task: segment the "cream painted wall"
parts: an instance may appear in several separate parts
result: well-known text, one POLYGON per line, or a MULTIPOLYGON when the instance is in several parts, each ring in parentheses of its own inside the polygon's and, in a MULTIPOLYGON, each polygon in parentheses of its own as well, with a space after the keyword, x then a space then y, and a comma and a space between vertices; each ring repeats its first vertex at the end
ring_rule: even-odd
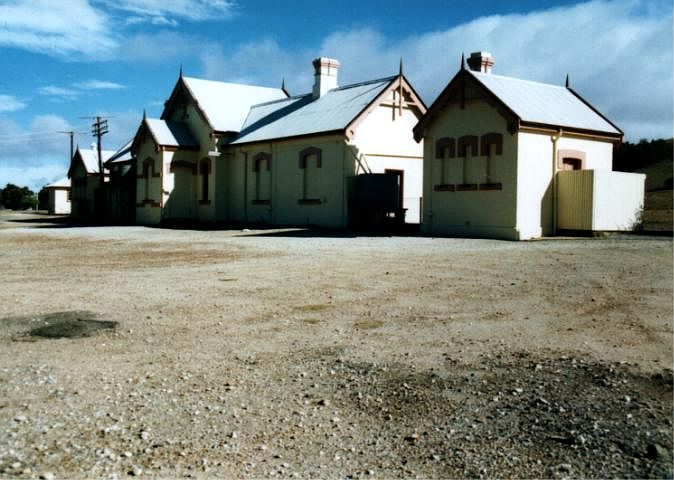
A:
MULTIPOLYGON (((423 192, 423 142, 417 143, 413 137, 413 129, 420 117, 412 110, 408 108, 403 108, 401 116, 399 109, 386 103, 377 107, 357 126, 355 133, 349 143, 355 148, 354 155, 364 155, 365 161, 373 173, 385 173, 385 169, 403 170, 403 208, 407 209, 405 220, 408 223, 420 223, 421 219, 420 205, 423 192)), ((356 161, 355 168, 359 167, 356 161)))
MULTIPOLYGON (((461 109, 458 102, 452 102, 440 112, 426 130, 424 137, 424 198, 422 232, 429 234, 445 234, 467 236, 484 236, 517 239, 516 229, 517 171, 517 140, 507 130, 506 120, 483 100, 466 101, 466 109, 461 109), (442 161, 435 158, 435 143, 439 138, 450 137, 456 140, 465 135, 477 135, 479 145, 479 136, 494 132, 501 133, 503 140, 503 153, 494 157, 490 167, 490 183, 501 182, 502 190, 476 191, 435 191, 433 186, 445 183, 458 184, 463 182, 463 158, 446 159, 446 179, 442 179, 442 161)), ((485 182, 486 157, 475 155, 467 164, 466 174, 468 183, 485 182)))
POLYGON ((149 138, 139 146, 137 157, 136 168, 137 179, 136 182, 136 221, 140 224, 156 224, 160 222, 162 218, 162 208, 144 202, 144 200, 151 200, 164 206, 162 192, 165 186, 161 183, 165 178, 162 174, 158 177, 140 178, 143 174, 143 163, 148 158, 154 159, 154 172, 162 172, 164 159, 162 152, 156 152, 154 142, 149 138))
POLYGON ((236 148, 230 164, 228 179, 228 199, 230 203, 229 214, 232 221, 253 222, 263 221, 279 225, 317 225, 327 227, 344 227, 347 223, 345 177, 344 167, 345 145, 342 135, 332 135, 293 140, 286 140, 272 143, 254 144, 236 148), (253 171, 253 157, 260 152, 270 153, 272 157, 271 184, 271 201, 269 205, 254 205, 256 175, 253 171), (308 175, 308 196, 321 202, 316 204, 305 204, 300 202, 303 198, 303 187, 305 171, 299 167, 299 152, 308 147, 316 147, 322 150, 322 166, 317 168, 314 161, 309 162, 308 175))
POLYGON ((184 113, 179 109, 171 113, 168 120, 186 124, 192 135, 199 145, 199 150, 188 154, 181 152, 183 156, 189 156, 190 160, 198 165, 201 160, 207 158, 211 158, 211 172, 208 179, 209 187, 208 197, 210 204, 199 203, 202 198, 202 183, 201 174, 198 169, 194 183, 191 188, 190 211, 190 218, 206 221, 225 220, 226 198, 217 179, 223 180, 223 172, 218 170, 223 167, 223 163, 219 157, 209 157, 209 152, 217 151, 217 140, 212 134, 211 128, 193 104, 188 104, 184 113))

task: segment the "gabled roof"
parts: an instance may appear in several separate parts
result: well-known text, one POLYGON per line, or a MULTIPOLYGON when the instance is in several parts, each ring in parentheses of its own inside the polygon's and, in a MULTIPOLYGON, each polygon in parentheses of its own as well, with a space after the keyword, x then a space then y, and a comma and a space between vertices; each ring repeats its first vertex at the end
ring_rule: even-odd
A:
POLYGON ((107 168, 111 164, 116 164, 127 163, 133 159, 131 152, 131 147, 133 142, 133 138, 126 143, 111 156, 103 165, 107 168))
POLYGON ((169 111, 174 104, 180 92, 185 89, 197 104, 197 108, 214 131, 219 132, 239 132, 252 105, 287 98, 286 94, 283 89, 263 87, 207 80, 181 76, 178 81, 168 101, 160 119, 165 120, 169 111))
POLYGON ((64 177, 60 179, 45 186, 44 188, 60 188, 62 189, 71 187, 71 181, 68 177, 64 177))
POLYGON ((333 89, 316 99, 311 94, 303 95, 253 106, 239 135, 232 140, 229 144, 240 144, 332 132, 343 131, 384 93, 399 79, 403 82, 407 90, 413 93, 422 113, 426 108, 402 76, 393 76, 354 84, 333 89))
POLYGON ((179 122, 164 121, 159 119, 145 118, 144 122, 155 142, 159 146, 190 148, 198 148, 199 144, 194 138, 186 124, 179 122))
MULTIPOLYGON (((71 178, 71 175, 76 159, 79 159, 84 167, 87 174, 99 174, 98 159, 98 151, 94 149, 83 149, 78 147, 73 157, 68 173, 68 178, 71 178)), ((103 164, 116 152, 109 150, 102 150, 101 154, 103 164)), ((108 174, 108 170, 104 167, 104 173, 108 174)))
POLYGON ((423 130, 437 113, 442 110, 452 95, 458 89, 464 88, 467 80, 480 87, 518 120, 520 125, 560 128, 612 136, 620 138, 623 132, 572 89, 568 87, 546 84, 487 73, 478 72, 463 68, 456 75, 431 106, 426 114, 414 128, 415 138, 420 139, 423 135, 423 130))

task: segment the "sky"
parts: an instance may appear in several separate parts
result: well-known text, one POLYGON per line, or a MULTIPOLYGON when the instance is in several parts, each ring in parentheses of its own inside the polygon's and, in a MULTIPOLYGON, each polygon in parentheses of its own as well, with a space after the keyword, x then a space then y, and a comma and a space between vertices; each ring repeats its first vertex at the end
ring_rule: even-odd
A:
POLYGON ((397 74, 401 57, 405 75, 428 106, 460 68, 460 54, 488 50, 495 59, 493 73, 563 86, 567 73, 572 87, 623 130, 627 141, 673 137, 672 0, 596 0, 583 2, 559 0, 473 0, 469 3, 447 0, 342 0, 338 2, 305 0, 0 0, 0 187, 10 182, 36 190, 68 174, 70 147, 67 131, 76 130, 75 143, 86 149, 92 144, 91 116, 108 117, 109 131, 103 138, 103 149, 116 150, 134 135, 145 110, 150 117, 159 117, 182 68, 186 76, 274 87, 280 86, 282 79, 291 95, 311 91, 314 57, 326 56, 340 60, 339 84, 343 85, 397 74))

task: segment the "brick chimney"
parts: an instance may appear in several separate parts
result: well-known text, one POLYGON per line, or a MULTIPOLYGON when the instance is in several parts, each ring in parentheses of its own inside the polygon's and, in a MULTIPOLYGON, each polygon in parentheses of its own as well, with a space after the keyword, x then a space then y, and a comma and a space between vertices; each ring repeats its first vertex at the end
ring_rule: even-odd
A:
POLYGON ((490 52, 481 52, 473 52, 467 61, 468 65, 471 70, 488 74, 491 73, 492 67, 495 64, 490 52))
POLYGON ((319 98, 332 89, 337 88, 338 84, 337 81, 340 64, 338 60, 324 57, 314 59, 313 62, 315 79, 313 89, 313 98, 319 98))

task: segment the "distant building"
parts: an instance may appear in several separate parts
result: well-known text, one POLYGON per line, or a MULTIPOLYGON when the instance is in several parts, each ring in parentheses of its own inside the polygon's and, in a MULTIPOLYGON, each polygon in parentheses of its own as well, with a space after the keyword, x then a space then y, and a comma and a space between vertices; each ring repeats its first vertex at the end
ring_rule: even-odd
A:
POLYGON ((359 182, 358 177, 378 174, 393 182, 392 188, 382 190, 385 200, 375 214, 396 216, 402 221, 419 223, 422 188, 422 146, 414 141, 412 128, 427 109, 401 72, 389 77, 343 86, 338 85, 339 61, 319 57, 313 63, 315 80, 312 93, 290 97, 283 87, 279 89, 211 81, 180 76, 159 120, 144 117, 130 148, 136 159, 136 218, 139 223, 153 224, 165 220, 231 221, 291 225, 310 224, 333 227, 346 227, 365 207, 359 203, 359 184, 374 185, 378 182, 359 182))
POLYGON ((65 215, 69 215, 71 212, 71 182, 69 178, 65 177, 61 179, 45 186, 45 188, 48 192, 48 214, 65 215))
POLYGON ((550 85, 491 74, 494 59, 486 52, 471 53, 467 69, 463 61, 460 69, 414 128, 415 139, 424 142, 424 207, 422 231, 428 234, 491 237, 524 240, 552 234, 561 231, 629 230, 638 222, 644 196, 644 176, 612 171, 613 147, 622 141, 623 132, 570 87, 550 85))
MULTIPOLYGON (((103 206, 103 197, 102 192, 100 180, 97 150, 93 144, 91 149, 82 149, 78 147, 72 158, 67 177, 71 180, 72 187, 71 202, 71 218, 80 221, 104 221, 103 206)), ((116 152, 105 150, 101 152, 103 163, 116 152)), ((108 181, 109 171, 104 168, 105 182, 108 181)))

